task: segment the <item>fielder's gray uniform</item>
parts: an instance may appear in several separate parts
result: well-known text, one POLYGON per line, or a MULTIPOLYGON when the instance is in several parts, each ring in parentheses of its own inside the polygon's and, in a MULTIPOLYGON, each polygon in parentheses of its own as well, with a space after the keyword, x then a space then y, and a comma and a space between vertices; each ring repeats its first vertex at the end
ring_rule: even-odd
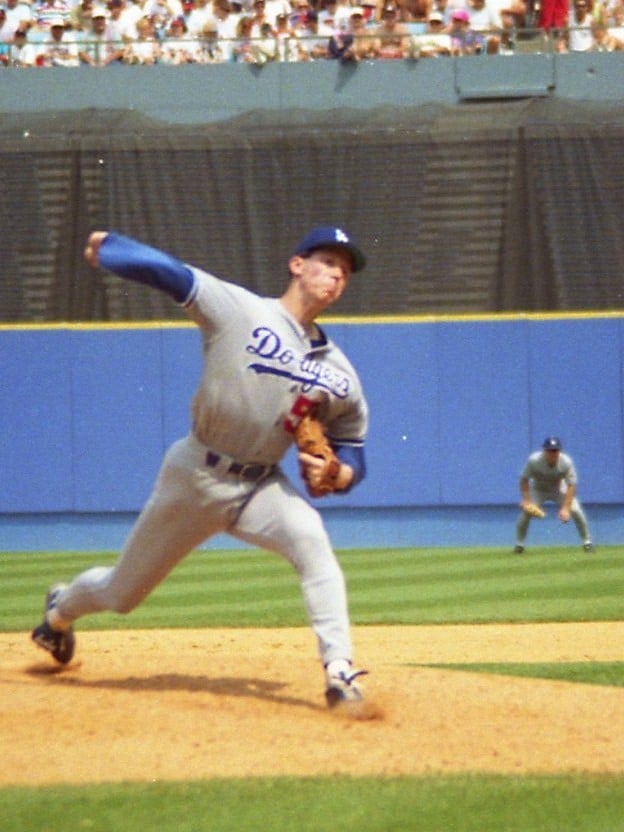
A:
POLYGON ((193 430, 168 450, 152 493, 126 543, 118 563, 112 568, 97 567, 80 574, 59 597, 56 610, 67 621, 102 610, 126 612, 137 606, 187 553, 217 532, 226 532, 241 540, 279 553, 288 559, 299 574, 305 603, 324 665, 335 659, 352 659, 344 578, 318 512, 288 481, 277 464, 293 441, 292 429, 311 401, 320 405, 320 415, 334 441, 344 445, 362 446, 367 428, 367 406, 357 374, 343 353, 315 326, 307 333, 277 299, 261 298, 244 289, 221 280, 197 268, 191 267, 195 284, 186 307, 202 333, 204 370, 192 403, 193 430))
MULTIPOLYGON (((546 452, 542 450, 532 453, 528 458, 520 475, 521 479, 527 479, 529 483, 531 501, 541 507, 545 502, 552 502, 561 508, 568 486, 576 487, 578 478, 573 460, 563 452, 559 452, 556 464, 552 466, 548 464, 546 452)), ((570 506, 570 513, 583 542, 589 541, 589 534, 587 521, 580 503, 576 496, 572 500, 570 506)), ((525 540, 532 517, 522 511, 517 518, 516 529, 518 544, 525 540)))

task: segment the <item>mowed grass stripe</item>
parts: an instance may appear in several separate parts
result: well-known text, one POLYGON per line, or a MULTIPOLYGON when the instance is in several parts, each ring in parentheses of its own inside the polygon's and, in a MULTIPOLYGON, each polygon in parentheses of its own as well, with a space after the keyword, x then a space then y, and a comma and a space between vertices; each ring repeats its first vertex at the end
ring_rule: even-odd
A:
POLYGON ((353 568, 348 568, 349 585, 352 589, 363 593, 370 589, 373 593, 380 585, 400 588, 409 576, 411 587, 424 589, 429 594, 431 588, 435 588, 439 597, 445 597, 454 592, 458 584, 461 584, 463 594, 473 592, 479 595, 487 591, 485 587, 491 587, 492 594, 507 590, 513 597, 518 591, 527 590, 533 594, 543 592, 549 595, 548 579, 552 577, 563 587, 568 586, 576 589, 580 577, 589 588, 597 591, 614 584, 614 578, 620 574, 619 570, 602 571, 590 570, 586 572, 561 574, 560 570, 553 570, 550 575, 537 571, 510 575, 509 570, 480 570, 475 573, 458 576, 443 575, 438 577, 434 574, 423 575, 417 572, 411 573, 407 570, 402 572, 392 571, 387 574, 376 576, 364 574, 353 568))
POLYGON ((382 559, 371 562, 358 556, 341 553, 340 561, 353 579, 372 582, 386 579, 399 578, 407 573, 422 583, 429 580, 439 583, 454 583, 459 579, 476 581, 499 577, 508 583, 511 576, 521 580, 526 576, 546 578, 551 575, 560 575, 563 565, 573 580, 579 574, 621 575, 622 567, 621 558, 615 560, 606 556, 599 558, 585 554, 555 553, 532 558, 513 556, 507 551, 488 556, 479 553, 469 557, 424 557, 419 553, 415 553, 408 559, 395 557, 393 553, 385 553, 382 559), (561 558, 566 558, 565 565, 560 562, 561 558))
MULTIPOLYGON (((353 623, 462 623, 495 621, 614 620, 622 617, 621 597, 624 586, 624 549, 612 546, 597 557, 554 548, 530 557, 513 557, 508 549, 378 550, 346 550, 338 553, 347 579, 353 623)), ((113 617, 127 627, 180 626, 299 626, 302 621, 302 602, 299 580, 292 566, 278 555, 254 550, 216 552, 201 550, 188 556, 140 607, 127 617, 113 617)), ((6 630, 28 629, 40 615, 46 587, 56 580, 68 580, 89 566, 113 564, 117 555, 109 553, 47 553, 40 554, 6 553, 1 555, 3 602, 0 626, 6 630)), ((102 628, 103 616, 92 617, 102 628)))
POLYGON ((466 600, 459 591, 457 596, 443 603, 438 599, 419 599, 400 602, 393 598, 391 602, 371 601, 361 604, 358 596, 352 596, 351 611, 354 623, 369 624, 464 624, 578 621, 618 621, 622 619, 622 598, 580 599, 571 600, 551 598, 535 601, 525 598, 512 599, 504 598, 495 601, 478 599, 466 600))
POLYGON ((229 604, 212 603, 209 601, 186 608, 186 617, 183 621, 179 614, 179 608, 160 605, 151 609, 144 606, 136 610, 128 617, 105 613, 82 618, 78 626, 78 630, 114 630, 170 628, 176 629, 199 628, 254 628, 258 626, 258 619, 269 622, 264 626, 275 628, 304 626, 308 624, 302 601, 295 600, 287 601, 252 603, 241 606, 229 604), (190 618, 192 625, 187 624, 190 618))
MULTIPOLYGON (((449 579, 461 574, 475 574, 475 570, 481 570, 484 574, 498 569, 502 572, 532 569, 542 571, 560 571, 559 559, 566 558, 566 568, 572 571, 590 569, 597 565, 609 569, 614 558, 621 557, 621 550, 614 547, 599 554, 588 555, 574 551, 553 549, 520 557, 511 555, 509 549, 460 550, 456 549, 424 550, 413 549, 401 550, 346 550, 337 552, 341 563, 355 571, 361 570, 369 574, 377 573, 382 574, 389 570, 415 570, 422 578, 428 575, 449 579)), ((26 577, 31 574, 39 574, 64 568, 71 575, 83 568, 114 563, 117 557, 116 553, 92 553, 86 554, 64 553, 0 553, 0 569, 10 567, 12 575, 26 577)), ((255 569, 262 571, 276 564, 284 564, 284 559, 273 553, 253 550, 248 552, 224 551, 197 551, 190 554, 177 569, 182 568, 190 574, 211 572, 239 574, 242 568, 247 574, 255 569)))

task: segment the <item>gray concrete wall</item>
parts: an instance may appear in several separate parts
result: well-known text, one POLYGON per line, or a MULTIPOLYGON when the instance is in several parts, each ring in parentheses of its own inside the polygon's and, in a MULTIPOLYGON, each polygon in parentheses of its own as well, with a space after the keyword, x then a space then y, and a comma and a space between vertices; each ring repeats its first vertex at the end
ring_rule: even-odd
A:
POLYGON ((241 64, 135 67, 56 69, 0 69, 0 113, 10 113, 89 109, 129 109, 166 122, 183 124, 219 121, 258 109, 287 109, 295 107, 323 110, 341 108, 365 109, 381 106, 414 106, 429 103, 455 104, 464 101, 544 96, 553 96, 566 99, 621 102, 624 98, 624 53, 545 54, 429 59, 417 61, 378 61, 346 66, 334 61, 295 64, 275 63, 259 67, 241 64))

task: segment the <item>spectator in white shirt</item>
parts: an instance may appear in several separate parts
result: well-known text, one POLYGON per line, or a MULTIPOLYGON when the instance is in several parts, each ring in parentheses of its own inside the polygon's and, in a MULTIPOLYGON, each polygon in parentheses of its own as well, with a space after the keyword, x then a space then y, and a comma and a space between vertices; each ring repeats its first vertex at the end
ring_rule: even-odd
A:
POLYGON ((412 38, 412 56, 416 58, 450 56, 452 47, 450 35, 445 30, 444 17, 441 11, 432 11, 429 16, 427 30, 425 33, 414 35, 412 38))
POLYGON ((36 45, 27 41, 27 31, 24 29, 18 29, 15 33, 9 48, 9 66, 18 67, 32 67, 36 65, 37 53, 36 45))
POLYGON ((65 22, 61 17, 49 19, 49 35, 41 42, 39 50, 37 64, 50 67, 78 67, 80 64, 76 34, 65 28, 65 22))
POLYGON ((292 10, 291 4, 289 0, 266 0, 265 8, 266 12, 266 17, 273 27, 275 27, 278 15, 284 14, 288 16, 291 14, 292 10))
POLYGON ((200 38, 203 32, 206 23, 213 19, 213 12, 211 3, 206 0, 195 0, 194 7, 186 17, 186 24, 188 33, 191 37, 200 38))
POLYGON ((118 44, 126 41, 136 36, 136 30, 135 21, 130 17, 126 8, 125 0, 109 0, 108 6, 109 10, 108 27, 112 40, 118 44))
POLYGON ((33 23, 33 15, 31 7, 29 3, 23 2, 23 0, 5 0, 4 4, 7 24, 9 25, 10 29, 13 34, 19 30, 28 31, 28 27, 33 23))
POLYGON ((124 38, 130 40, 139 38, 139 33, 138 22, 145 16, 140 2, 136 2, 133 0, 124 0, 125 5, 122 16, 125 28, 124 38))
POLYGON ((477 31, 486 32, 501 29, 501 19, 499 9, 494 6, 489 0, 469 0, 469 4, 467 8, 469 15, 471 28, 477 31))
POLYGON ((0 43, 7 43, 12 40, 15 30, 15 26, 7 22, 5 9, 0 6, 0 43))
POLYGON ((574 14, 569 18, 567 37, 561 45, 561 51, 580 52, 591 50, 594 42, 592 31, 592 22, 593 18, 588 6, 588 0, 574 0, 574 14))

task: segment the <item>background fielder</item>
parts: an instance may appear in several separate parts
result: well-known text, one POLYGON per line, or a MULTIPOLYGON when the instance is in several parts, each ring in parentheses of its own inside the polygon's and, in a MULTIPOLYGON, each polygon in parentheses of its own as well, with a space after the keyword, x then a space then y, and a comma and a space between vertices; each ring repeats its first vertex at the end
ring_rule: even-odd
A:
MULTIPOLYGON (((321 226, 307 234, 288 261, 289 282, 281 298, 264 298, 121 234, 100 231, 91 233, 84 253, 88 263, 159 289, 184 306, 201 331, 204 368, 192 402, 192 430, 168 449, 153 490, 113 568, 95 567, 77 576, 68 586, 57 585, 48 592, 44 620, 32 633, 33 640, 65 665, 74 654, 73 622, 82 616, 106 610, 127 613, 137 606, 191 550, 219 531, 285 556, 298 572, 306 607, 326 674, 327 704, 362 698, 355 680, 363 671, 353 671, 345 582, 319 513, 288 481, 278 464, 291 444, 299 421, 313 408, 326 427, 340 464, 332 486, 346 492, 365 476, 364 443, 369 413, 357 374, 346 357, 315 322, 316 317, 341 296, 352 272, 364 267, 366 259, 347 233, 337 227, 321 226)), ((301 471, 308 484, 320 481, 326 462, 308 454, 299 454, 301 471)))
POLYGON ((528 457, 520 477, 521 510, 516 523, 516 540, 515 553, 520 554, 524 552, 524 544, 532 516, 530 510, 532 504, 541 508, 545 502, 554 502, 558 507, 558 517, 565 524, 572 518, 580 535, 585 551, 592 551, 594 547, 590 537, 587 520, 582 507, 576 495, 578 478, 574 462, 570 456, 562 452, 562 446, 559 437, 550 436, 543 441, 542 450, 534 452, 528 457))

